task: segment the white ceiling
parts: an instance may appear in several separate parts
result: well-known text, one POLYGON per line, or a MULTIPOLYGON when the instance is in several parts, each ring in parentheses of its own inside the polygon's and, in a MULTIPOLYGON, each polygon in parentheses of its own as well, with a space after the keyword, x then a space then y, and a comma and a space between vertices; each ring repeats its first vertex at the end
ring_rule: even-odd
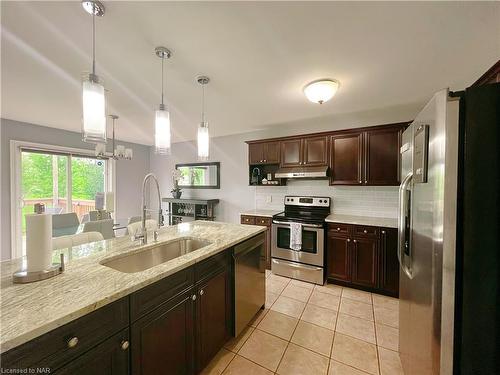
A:
MULTIPOLYGON (((153 53, 155 46, 163 45, 173 50, 173 57, 166 64, 167 79, 166 101, 171 110, 174 141, 194 139, 200 114, 200 89, 194 78, 199 74, 207 74, 212 80, 207 89, 207 115, 213 135, 224 135, 245 132, 279 123, 394 106, 407 103, 423 103, 438 89, 449 86, 453 89, 462 89, 469 85, 500 57, 500 2, 422 2, 418 3, 374 2, 135 2, 105 2, 106 16, 97 20, 97 72, 103 79, 108 90, 108 112, 120 115, 117 132, 120 139, 152 145, 154 111, 160 100, 160 61, 153 53), (322 77, 339 79, 342 87, 331 101, 321 106, 307 102, 301 91, 304 83, 322 77)), ((80 81, 81 73, 90 69, 91 33, 91 17, 84 12, 79 2, 2 2, 1 72, 2 117, 80 132, 81 104, 80 81)))

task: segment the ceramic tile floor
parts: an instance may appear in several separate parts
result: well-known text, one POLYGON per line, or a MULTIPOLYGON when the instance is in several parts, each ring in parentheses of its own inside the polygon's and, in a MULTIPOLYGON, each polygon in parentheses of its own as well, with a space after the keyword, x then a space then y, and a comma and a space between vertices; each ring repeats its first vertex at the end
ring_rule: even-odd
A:
POLYGON ((329 284, 324 286, 319 286, 275 275, 266 270, 266 308, 260 312, 240 336, 228 342, 225 346, 205 369, 202 374, 219 374, 258 375, 263 374, 298 375, 364 375, 368 374, 395 375, 403 374, 398 353, 398 299, 329 284))

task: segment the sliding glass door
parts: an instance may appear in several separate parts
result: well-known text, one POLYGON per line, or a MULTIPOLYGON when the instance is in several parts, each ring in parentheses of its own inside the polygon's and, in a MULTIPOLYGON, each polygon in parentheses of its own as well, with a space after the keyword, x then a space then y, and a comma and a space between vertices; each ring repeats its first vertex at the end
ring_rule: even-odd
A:
MULTIPOLYGON (((13 228, 12 234, 15 238, 13 256, 21 256, 25 254, 26 223, 26 215, 34 212, 34 204, 43 202, 47 212, 53 214, 76 213, 79 223, 90 211, 95 210, 95 197, 97 193, 104 193, 112 190, 111 177, 111 171, 112 163, 106 159, 97 159, 87 155, 64 152, 25 148, 21 146, 16 151, 14 164, 15 172, 13 198, 16 203, 12 222, 13 228)), ((53 229, 53 235, 68 234, 64 231, 58 231, 53 229)), ((75 232, 79 228, 73 226, 75 232)))

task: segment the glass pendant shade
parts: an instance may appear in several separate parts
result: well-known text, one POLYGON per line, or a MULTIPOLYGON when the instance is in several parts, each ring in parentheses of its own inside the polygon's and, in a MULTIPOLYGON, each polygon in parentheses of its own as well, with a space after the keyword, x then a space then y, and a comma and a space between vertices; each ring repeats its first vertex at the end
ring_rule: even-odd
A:
POLYGON ((97 77, 96 75, 90 74, 85 77, 82 83, 83 117, 83 140, 87 142, 106 143, 106 127, 105 104, 105 92, 104 87, 97 77))
POLYGON ((164 109, 165 108, 160 107, 160 109, 155 111, 155 153, 163 155, 169 155, 171 151, 171 135, 170 116, 169 111, 164 109))
POLYGON ((198 128, 197 138, 198 158, 200 161, 207 160, 209 157, 209 133, 208 122, 203 121, 205 122, 201 122, 198 128))

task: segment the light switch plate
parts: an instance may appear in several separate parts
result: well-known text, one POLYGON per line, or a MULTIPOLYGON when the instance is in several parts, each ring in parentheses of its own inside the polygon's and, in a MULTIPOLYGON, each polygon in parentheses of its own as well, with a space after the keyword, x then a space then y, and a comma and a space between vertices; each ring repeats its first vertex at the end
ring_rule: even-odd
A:
POLYGON ((266 196, 266 203, 271 203, 272 201, 272 196, 268 195, 270 196, 266 196))

